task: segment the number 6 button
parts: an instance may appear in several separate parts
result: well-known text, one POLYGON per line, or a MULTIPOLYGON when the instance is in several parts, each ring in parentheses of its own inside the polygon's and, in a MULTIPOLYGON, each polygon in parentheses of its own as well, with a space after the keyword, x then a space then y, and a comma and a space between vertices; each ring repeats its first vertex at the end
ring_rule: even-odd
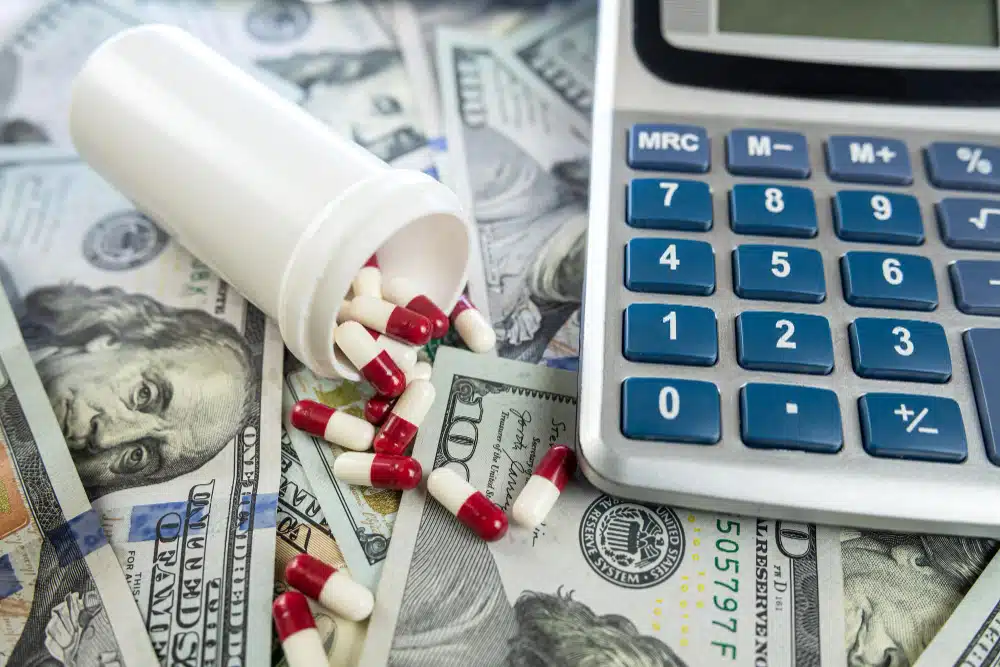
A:
POLYGON ((841 266, 845 301, 855 306, 927 311, 934 310, 938 304, 937 290, 931 262, 928 258, 913 255, 855 251, 850 251, 843 256, 841 266))
POLYGON ((910 320, 873 318, 858 318, 848 327, 854 370, 859 376, 876 379, 905 380, 944 383, 951 378, 952 368, 946 335, 942 326, 936 323, 910 320))
POLYGON ((820 374, 830 374, 834 365, 832 335, 828 321, 822 316, 779 312, 745 312, 737 317, 737 352, 739 365, 750 370, 756 370, 820 374))
POLYGON ((657 440, 701 444, 713 444, 719 441, 721 433, 720 395, 716 386, 709 382, 689 380, 645 378, 627 378, 622 385, 622 432, 625 437, 640 440, 657 440))

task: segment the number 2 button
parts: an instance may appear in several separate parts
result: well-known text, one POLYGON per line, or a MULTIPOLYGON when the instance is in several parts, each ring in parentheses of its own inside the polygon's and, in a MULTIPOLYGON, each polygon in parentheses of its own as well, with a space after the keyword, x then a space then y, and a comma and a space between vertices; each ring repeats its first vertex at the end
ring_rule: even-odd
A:
POLYGON ((739 365, 750 370, 756 370, 819 374, 830 374, 834 365, 832 335, 828 321, 823 316, 778 312, 745 312, 737 317, 737 352, 739 365))

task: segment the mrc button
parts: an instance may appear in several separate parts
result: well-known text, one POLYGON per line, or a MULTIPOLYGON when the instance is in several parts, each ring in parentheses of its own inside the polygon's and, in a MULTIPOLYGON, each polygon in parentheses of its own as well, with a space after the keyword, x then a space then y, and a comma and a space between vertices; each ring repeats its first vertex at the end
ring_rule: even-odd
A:
POLYGON ((632 126, 629 132, 628 165, 634 169, 671 171, 701 173, 708 171, 710 164, 710 146, 705 128, 697 126, 666 124, 637 124, 632 126))

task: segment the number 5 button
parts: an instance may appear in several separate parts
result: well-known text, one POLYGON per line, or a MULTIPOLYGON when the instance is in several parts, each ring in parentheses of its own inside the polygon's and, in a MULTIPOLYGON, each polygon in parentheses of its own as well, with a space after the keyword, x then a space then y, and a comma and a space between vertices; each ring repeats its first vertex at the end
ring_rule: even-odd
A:
POLYGON ((740 298, 797 302, 820 303, 825 299, 826 292, 821 253, 814 249, 785 246, 759 245, 741 245, 733 252, 733 271, 735 292, 740 298))
POLYGON ((904 380, 944 383, 951 378, 952 368, 946 335, 942 326, 936 323, 910 320, 873 318, 858 318, 848 327, 854 370, 861 377, 877 379, 904 380))
POLYGON ((630 361, 692 365, 713 365, 718 357, 717 324, 714 312, 709 308, 675 305, 645 304, 632 304, 627 307, 624 317, 623 355, 630 361))
POLYGON ((779 312, 745 312, 737 317, 737 352, 739 365, 746 369, 817 374, 830 374, 834 365, 832 335, 828 321, 822 316, 779 312))
POLYGON ((709 382, 689 380, 645 378, 627 378, 622 385, 622 432, 625 437, 640 440, 657 440, 701 444, 713 444, 719 441, 721 433, 720 395, 716 386, 709 382))
POLYGON ((938 304, 937 290, 931 262, 927 258, 913 255, 852 251, 845 254, 841 263, 844 294, 846 302, 855 306, 927 311, 934 310, 938 304))

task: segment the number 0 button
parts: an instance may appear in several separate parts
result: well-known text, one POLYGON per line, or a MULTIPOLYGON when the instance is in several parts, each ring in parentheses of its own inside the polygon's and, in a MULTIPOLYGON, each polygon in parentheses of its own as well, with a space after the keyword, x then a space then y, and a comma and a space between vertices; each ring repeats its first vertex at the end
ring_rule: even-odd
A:
POLYGON ((931 262, 928 258, 913 255, 852 251, 845 254, 841 262, 843 286, 846 301, 853 306, 928 311, 936 309, 938 304, 938 295, 931 262))
POLYGON ((701 444, 713 444, 719 442, 721 430, 720 394, 717 388, 713 383, 703 381, 645 378, 627 378, 622 385, 622 432, 625 437, 640 440, 657 440, 701 444))
POLYGON ((823 316, 778 312, 745 312, 737 317, 737 352, 739 365, 750 370, 759 370, 816 374, 830 374, 834 365, 832 335, 828 321, 823 316))

